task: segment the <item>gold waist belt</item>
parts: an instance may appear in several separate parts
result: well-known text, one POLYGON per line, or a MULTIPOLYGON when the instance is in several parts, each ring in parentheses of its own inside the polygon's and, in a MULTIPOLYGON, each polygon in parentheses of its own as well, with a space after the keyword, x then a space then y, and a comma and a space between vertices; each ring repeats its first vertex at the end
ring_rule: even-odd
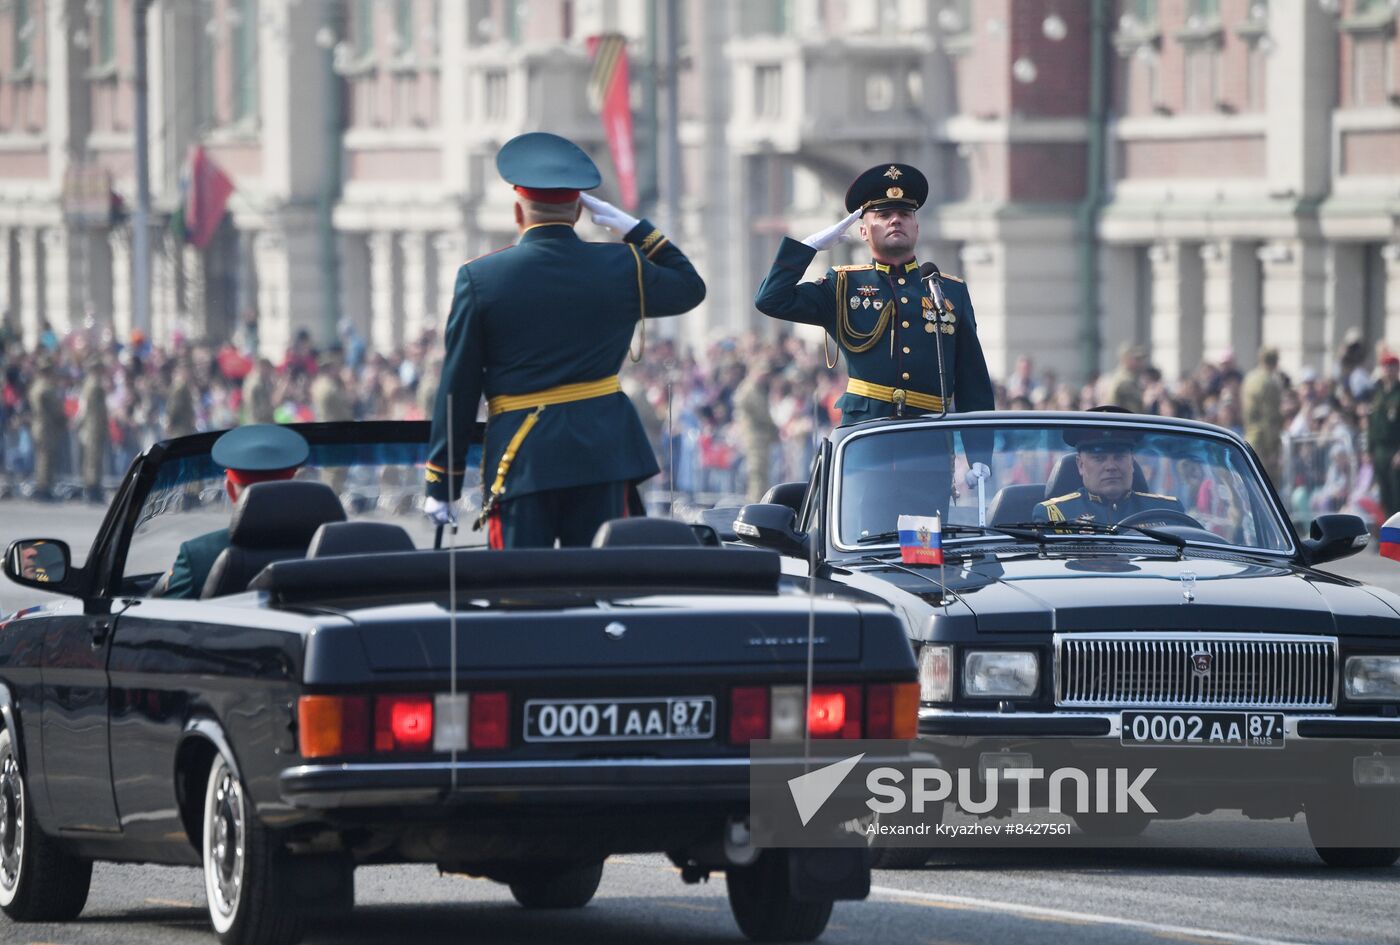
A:
POLYGON ((916 391, 882 385, 851 378, 848 382, 847 392, 853 394, 893 404, 900 408, 907 406, 929 411, 942 412, 945 408, 941 397, 916 391))
POLYGON ((592 399, 621 391, 619 376, 613 375, 599 380, 566 384, 530 393, 517 395, 499 395, 488 399, 489 415, 493 417, 502 413, 592 399))

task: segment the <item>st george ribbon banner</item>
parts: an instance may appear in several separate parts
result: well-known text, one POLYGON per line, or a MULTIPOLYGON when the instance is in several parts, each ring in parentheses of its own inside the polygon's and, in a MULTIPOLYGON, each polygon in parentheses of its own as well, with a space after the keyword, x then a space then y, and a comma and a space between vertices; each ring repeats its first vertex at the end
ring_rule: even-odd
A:
POLYGON ((625 209, 634 210, 638 202, 633 126, 630 102, 630 79, 625 37, 619 34, 605 34, 588 38, 588 50, 594 64, 589 83, 590 97, 600 114, 619 183, 621 202, 625 209))

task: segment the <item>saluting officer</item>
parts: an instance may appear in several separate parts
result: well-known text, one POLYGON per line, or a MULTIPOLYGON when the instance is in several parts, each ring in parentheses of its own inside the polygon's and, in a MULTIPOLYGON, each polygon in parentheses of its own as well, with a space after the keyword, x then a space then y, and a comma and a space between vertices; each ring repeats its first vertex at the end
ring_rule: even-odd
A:
POLYGON ((492 548, 587 546, 603 521, 624 515, 627 487, 660 471, 635 407, 621 389, 618 376, 638 321, 651 317, 682 314, 703 301, 706 286, 685 256, 658 229, 582 192, 599 186, 602 178, 592 160, 572 142, 550 133, 529 133, 508 141, 497 155, 497 171, 516 189, 515 220, 520 234, 516 244, 464 264, 459 269, 445 335, 446 356, 433 414, 424 511, 439 524, 451 521, 479 399, 485 394, 489 413, 483 462, 484 521, 492 548), (574 231, 583 203, 595 222, 622 235, 623 244, 583 242, 574 231), (452 408, 452 457, 448 452, 448 397, 452 408))
MULTIPOLYGON (((236 503, 244 488, 258 482, 291 479, 308 458, 311 447, 297 431, 275 424, 253 424, 229 430, 216 440, 210 454, 212 461, 226 470, 225 488, 231 501, 236 503)), ((226 527, 181 543, 173 567, 158 581, 151 596, 173 598, 198 598, 217 558, 230 544, 230 531, 226 527)))
MULTIPOLYGON (((960 278, 940 273, 924 281, 914 253, 919 234, 916 212, 927 199, 928 185, 923 173, 910 165, 894 163, 875 166, 858 176, 846 192, 845 205, 850 214, 834 226, 799 241, 784 237, 771 269, 754 298, 757 309, 773 318, 821 326, 845 356, 849 378, 847 390, 837 402, 844 424, 882 417, 995 409, 993 388, 977 333, 970 293, 960 278), (859 236, 870 247, 871 263, 833 266, 816 282, 798 283, 817 252, 838 244, 846 230, 859 220, 859 236)), ((990 444, 966 439, 970 463, 967 478, 969 488, 989 476, 990 444)), ((931 507, 947 512, 942 483, 951 484, 950 459, 945 457, 923 472, 940 481, 931 507)), ((828 368, 836 365, 829 353, 828 368)))
MULTIPOLYGON (((1084 488, 1067 494, 1048 499, 1034 507, 1033 518, 1037 521, 1060 522, 1090 522, 1113 525, 1128 517, 1152 510, 1185 513, 1178 497, 1133 490, 1136 439, 1130 431, 1100 428, 1096 429, 1072 429, 1064 434, 1065 442, 1077 450, 1076 463, 1084 488)), ((1138 524, 1172 524, 1171 520, 1156 523, 1147 515, 1138 524)))

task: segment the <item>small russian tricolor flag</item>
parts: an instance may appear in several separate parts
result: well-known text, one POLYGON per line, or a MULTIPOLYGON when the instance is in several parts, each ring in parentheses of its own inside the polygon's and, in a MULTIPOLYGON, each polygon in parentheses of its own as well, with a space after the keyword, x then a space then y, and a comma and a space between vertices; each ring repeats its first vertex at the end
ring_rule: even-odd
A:
POLYGON ((1380 530, 1380 555, 1400 562, 1400 513, 1396 513, 1383 524, 1380 530))
POLYGON ((942 565, 944 561, 941 543, 941 519, 937 516, 928 517, 924 516, 900 515, 897 522, 902 562, 906 564, 929 564, 942 565))

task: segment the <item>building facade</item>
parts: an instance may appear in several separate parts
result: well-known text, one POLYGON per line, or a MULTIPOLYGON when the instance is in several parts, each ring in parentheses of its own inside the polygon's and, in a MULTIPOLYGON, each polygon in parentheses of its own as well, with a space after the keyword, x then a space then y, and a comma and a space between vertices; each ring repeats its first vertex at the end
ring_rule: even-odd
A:
MULTIPOLYGON (((443 320, 459 263, 512 241, 511 191, 495 175, 494 152, 515 133, 548 128, 589 148, 605 172, 604 197, 617 201, 616 178, 589 90, 588 36, 619 32, 629 39, 642 206, 695 260, 711 287, 703 310, 666 327, 694 345, 728 333, 791 330, 757 315, 751 300, 782 234, 801 236, 840 219, 845 186, 864 168, 893 159, 921 166, 932 184, 919 253, 970 283, 992 372, 1005 375, 1022 352, 1070 377, 1106 367, 1124 343, 1142 344, 1169 377, 1232 349, 1246 367, 1262 343, 1279 347, 1284 367, 1321 366, 1347 337, 1400 340, 1400 65, 1391 0, 272 0, 147 0, 151 174, 155 245, 150 326, 133 325, 130 218, 101 206, 106 187, 133 206, 134 0, 8 0, 0 5, 0 307, 7 327, 31 345, 47 325, 59 333, 84 324, 222 339, 255 322, 259 347, 275 356, 302 329, 324 343, 346 318, 380 349, 401 345, 443 320), (196 142, 235 180, 228 217, 205 250, 177 243, 163 224, 179 203, 182 160, 196 142)), ((845 244, 814 265, 858 259, 861 244, 845 244)))

